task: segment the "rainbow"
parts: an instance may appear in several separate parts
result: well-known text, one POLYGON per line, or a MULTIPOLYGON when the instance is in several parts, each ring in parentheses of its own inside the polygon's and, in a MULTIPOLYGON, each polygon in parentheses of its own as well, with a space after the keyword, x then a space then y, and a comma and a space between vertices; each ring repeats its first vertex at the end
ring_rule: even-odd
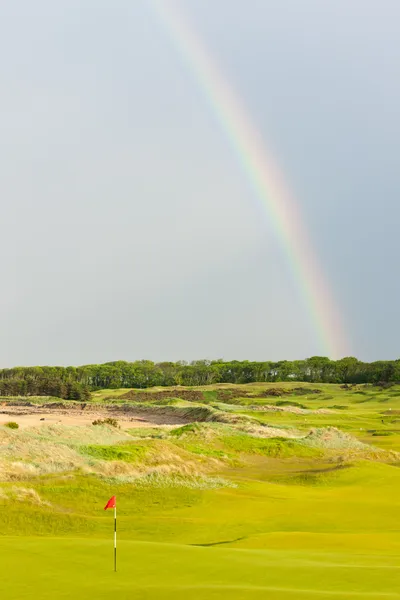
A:
POLYGON ((285 182, 273 158, 268 152, 250 117, 213 58, 208 52, 201 40, 176 3, 169 0, 154 0, 151 4, 156 15, 171 38, 190 71, 194 76, 216 118, 224 130, 243 170, 254 189, 257 197, 276 232, 284 251, 293 276, 308 308, 322 353, 332 358, 338 358, 348 354, 348 345, 340 315, 314 249, 311 244, 296 201, 285 182))

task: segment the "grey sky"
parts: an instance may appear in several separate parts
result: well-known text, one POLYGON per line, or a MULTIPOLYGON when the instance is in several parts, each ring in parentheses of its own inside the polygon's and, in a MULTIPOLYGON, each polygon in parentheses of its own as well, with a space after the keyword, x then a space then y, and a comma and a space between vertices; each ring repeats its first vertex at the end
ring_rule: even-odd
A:
MULTIPOLYGON (((263 359, 300 358, 323 351, 270 223, 262 219, 253 192, 205 99, 146 0, 107 0, 17 0, 0 3, 0 184, 2 204, 2 292, 0 297, 1 367, 17 364, 77 364, 122 359, 187 359, 207 357, 263 359)), ((398 33, 400 5, 396 0, 182 0, 180 5, 244 102, 252 118, 274 152, 295 193, 347 327, 352 353, 365 360, 399 357, 400 322, 398 316, 400 281, 397 275, 400 172, 399 166, 400 44, 398 33)))

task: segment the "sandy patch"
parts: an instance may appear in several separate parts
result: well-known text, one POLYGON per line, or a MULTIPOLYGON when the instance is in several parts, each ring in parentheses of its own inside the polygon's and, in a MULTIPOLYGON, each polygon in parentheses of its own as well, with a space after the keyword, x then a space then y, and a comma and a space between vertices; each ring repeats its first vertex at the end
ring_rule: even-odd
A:
POLYGON ((322 408, 316 409, 307 409, 291 405, 275 406, 277 405, 267 405, 259 406, 248 406, 247 408, 252 411, 267 412, 283 412, 295 414, 335 414, 336 411, 329 409, 322 408))
MULTIPOLYGON (((17 423, 21 429, 43 425, 59 424, 73 426, 90 426, 95 419, 102 419, 111 416, 110 413, 102 412, 83 412, 73 411, 73 414, 66 411, 36 412, 35 409, 29 410, 29 408, 10 407, 5 410, 0 410, 0 425, 4 425, 8 422, 12 421, 17 423)), ((119 426, 124 429, 143 427, 152 427, 163 424, 153 422, 140 416, 130 415, 129 417, 118 414, 114 416, 117 418, 119 426)))

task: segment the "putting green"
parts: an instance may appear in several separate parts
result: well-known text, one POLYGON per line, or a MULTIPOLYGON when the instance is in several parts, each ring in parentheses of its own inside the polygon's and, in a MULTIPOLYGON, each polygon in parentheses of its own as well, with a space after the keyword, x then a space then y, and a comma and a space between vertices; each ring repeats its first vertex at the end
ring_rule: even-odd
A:
POLYGON ((398 591, 400 587, 399 555, 388 557, 377 554, 292 550, 259 550, 192 547, 168 544, 124 541, 119 544, 118 573, 113 572, 112 542, 103 540, 40 538, 0 538, 0 552, 2 559, 1 596, 10 600, 21 600, 36 597, 42 600, 65 599, 84 600, 121 599, 184 599, 202 600, 218 598, 243 599, 299 599, 370 598, 376 600, 400 597, 398 591))

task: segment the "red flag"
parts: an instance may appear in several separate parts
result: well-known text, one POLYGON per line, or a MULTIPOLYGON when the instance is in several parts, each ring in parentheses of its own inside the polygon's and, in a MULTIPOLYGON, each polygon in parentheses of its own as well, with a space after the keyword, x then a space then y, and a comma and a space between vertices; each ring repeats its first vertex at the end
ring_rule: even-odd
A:
POLYGON ((104 508, 104 510, 106 510, 110 508, 116 508, 116 496, 112 496, 104 508))

